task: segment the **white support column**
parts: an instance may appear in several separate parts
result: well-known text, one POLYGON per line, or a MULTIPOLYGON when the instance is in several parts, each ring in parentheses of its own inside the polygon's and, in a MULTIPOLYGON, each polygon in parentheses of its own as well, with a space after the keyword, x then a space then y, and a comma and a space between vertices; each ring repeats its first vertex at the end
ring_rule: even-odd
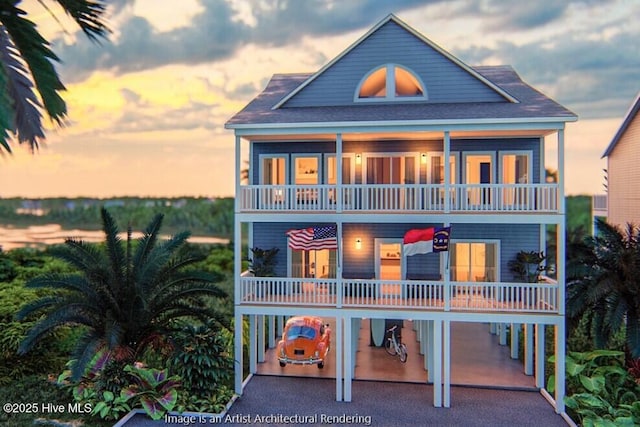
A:
POLYGON ((444 407, 448 408, 450 407, 451 369, 451 322, 447 320, 443 322, 443 396, 444 407))
POLYGON ((244 382, 243 369, 243 316, 236 310, 234 318, 235 318, 234 331, 234 388, 236 394, 241 395, 243 390, 243 380, 244 382))
POLYGON ((545 324, 535 324, 535 342, 536 340, 535 349, 535 371, 536 387, 540 389, 545 387, 545 324))
POLYGON ((343 226, 341 218, 338 217, 336 224, 336 229, 338 249, 337 259, 336 274, 337 281, 336 284, 336 308, 342 308, 344 293, 344 287, 342 270, 344 255, 343 257, 345 247, 344 243, 343 234, 343 226))
POLYGON ((361 322, 361 318, 354 318, 351 320, 352 330, 352 335, 351 339, 352 345, 351 347, 353 356, 352 359, 352 378, 355 378, 355 373, 357 357, 358 345, 359 338, 360 334, 361 322))
POLYGON ((565 395, 565 357, 566 353, 565 346, 565 321, 563 317, 555 327, 555 392, 556 412, 560 414, 565 411, 564 397, 565 395))
POLYGON ((282 336, 284 328, 285 320, 284 316, 277 316, 277 336, 280 337, 282 336))
POLYGON ((443 389, 442 378, 442 320, 433 320, 433 341, 432 346, 434 350, 434 359, 433 363, 434 367, 433 381, 434 399, 434 407, 442 407, 442 393, 443 389))
POLYGON ((427 347, 425 352, 426 366, 428 373, 428 382, 433 383, 434 381, 434 360, 435 354, 433 342, 433 338, 434 334, 433 330, 434 326, 433 324, 434 320, 430 320, 426 322, 425 335, 425 340, 427 347))
POLYGON ((564 317, 565 311, 565 293, 566 269, 565 265, 566 253, 566 241, 565 222, 563 219, 557 226, 557 233, 556 237, 557 247, 556 271, 558 287, 558 314, 564 317))
POLYGON ((489 324, 489 330, 490 334, 495 335, 498 333, 497 330, 497 324, 493 322, 492 322, 490 323, 489 324))
POLYGON ((524 371, 525 375, 533 375, 534 371, 533 367, 534 365, 533 348, 534 350, 534 339, 533 324, 525 324, 524 329, 524 371))
POLYGON ((249 364, 250 372, 253 374, 257 373, 257 324, 256 315, 249 315, 249 334, 250 338, 249 349, 249 364))
POLYGON ((518 359, 519 347, 519 340, 520 324, 516 323, 511 323, 511 337, 510 341, 511 347, 511 359, 518 359))
POLYGON ((275 316, 273 315, 269 315, 268 318, 268 345, 270 349, 276 348, 275 347, 275 338, 276 334, 275 329, 275 316))
POLYGON ((341 213, 343 209, 343 187, 342 189, 343 182, 342 177, 343 159, 342 134, 337 132, 336 137, 336 196, 337 213, 341 213))
POLYGON ((339 316, 336 316, 335 327, 336 327, 335 334, 335 339, 336 349, 335 353, 336 373, 336 401, 343 401, 343 355, 344 351, 343 332, 343 318, 339 316))
POLYGON ((564 157, 565 159, 564 150, 564 129, 560 129, 557 134, 557 141, 558 163, 558 186, 559 208, 559 213, 564 215, 566 211, 565 208, 565 184, 564 157))
POLYGON ((498 325, 499 329, 499 344, 503 346, 506 346, 507 342, 507 324, 505 323, 501 323, 498 325))
POLYGON ((257 315, 257 339, 258 337, 257 344, 258 348, 257 349, 257 359, 258 363, 264 363, 265 359, 265 349, 266 345, 265 338, 266 333, 265 328, 265 315, 257 315))
POLYGON ((346 350, 344 353, 344 401, 349 402, 351 401, 352 382, 353 362, 352 362, 354 354, 353 355, 352 336, 352 322, 350 318, 344 318, 344 349, 346 350))
POLYGON ((445 130, 443 138, 443 142, 444 182, 444 191, 445 195, 444 204, 444 212, 449 213, 451 208, 450 203, 451 199, 450 190, 451 173, 450 166, 450 132, 445 130))

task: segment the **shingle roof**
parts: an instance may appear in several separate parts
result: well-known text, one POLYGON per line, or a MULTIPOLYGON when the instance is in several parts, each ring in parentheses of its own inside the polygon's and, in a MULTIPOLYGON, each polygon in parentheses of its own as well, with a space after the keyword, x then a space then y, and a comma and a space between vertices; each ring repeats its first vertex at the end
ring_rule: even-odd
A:
POLYGON ((507 102, 440 103, 402 102, 356 104, 347 106, 313 107, 283 107, 272 109, 275 105, 309 78, 313 74, 277 74, 272 77, 265 90, 226 123, 226 127, 233 128, 239 125, 320 123, 327 122, 337 123, 345 122, 398 121, 441 121, 454 120, 551 118, 560 121, 574 121, 578 118, 574 113, 552 100, 522 81, 518 74, 509 66, 478 66, 471 68, 517 99, 517 103, 507 102))
POLYGON ((635 100, 631 106, 618 130, 602 156, 602 158, 609 156, 629 126, 640 110, 640 91, 635 100))

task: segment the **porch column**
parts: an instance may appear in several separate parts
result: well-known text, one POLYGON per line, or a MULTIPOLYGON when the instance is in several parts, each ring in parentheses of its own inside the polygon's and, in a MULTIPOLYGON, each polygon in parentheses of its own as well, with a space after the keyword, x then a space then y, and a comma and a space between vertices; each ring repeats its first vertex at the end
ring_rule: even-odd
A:
POLYGON ((430 321, 425 321, 424 335, 425 347, 425 367, 428 372, 428 382, 433 383, 434 379, 434 353, 435 355, 433 344, 433 320, 428 320, 430 321))
POLYGON ((285 320, 284 321, 284 316, 277 316, 277 336, 280 337, 281 337, 283 333, 285 320))
POLYGON ((244 382, 243 371, 243 316, 236 310, 234 318, 234 388, 236 394, 241 395, 243 391, 243 380, 244 382))
POLYGON ((336 401, 343 401, 343 355, 344 351, 343 342, 343 318, 338 315, 336 317, 335 343, 336 345, 335 359, 336 367, 336 401))
POLYGON ((450 132, 445 130, 443 139, 444 173, 444 191, 445 195, 444 202, 444 212, 449 213, 451 208, 450 203, 450 179, 451 175, 450 164, 449 157, 450 159, 450 132))
POLYGON ((433 320, 433 337, 432 344, 434 359, 433 364, 434 370, 433 379, 434 401, 434 407, 442 407, 442 393, 443 389, 442 378, 442 330, 443 332, 442 320, 433 320))
POLYGON ((535 342, 536 340, 535 349, 535 364, 536 366, 535 371, 536 387, 540 389, 545 387, 545 324, 535 324, 535 342))
POLYGON ((256 315, 249 315, 249 334, 250 338, 249 349, 249 364, 250 372, 254 375, 257 371, 257 324, 256 315))
POLYGON ((265 337, 266 333, 265 328, 265 315, 257 315, 257 346, 258 344, 257 353, 257 359, 258 363, 263 363, 265 360, 265 337))
POLYGON ((352 345, 351 347, 353 356, 352 359, 352 378, 356 377, 355 376, 355 372, 357 355, 359 338, 360 334, 361 322, 361 318, 354 318, 351 320, 352 330, 352 336, 351 341, 352 345))
POLYGON ((559 129, 557 135, 557 141, 558 163, 558 205, 559 213, 564 215, 566 211, 565 208, 565 191, 564 187, 565 183, 564 164, 564 129, 559 129))
POLYGON ((276 348, 275 347, 275 339, 276 335, 275 326, 275 316, 273 315, 269 315, 268 318, 268 345, 270 349, 276 348))
POLYGON ((565 346, 565 322, 563 316, 555 326, 555 393, 556 413, 561 413, 565 411, 564 397, 565 393, 565 357, 566 353, 565 346))
POLYGON ((451 366, 451 322, 447 320, 443 322, 443 378, 444 387, 443 394, 444 407, 449 408, 450 406, 451 366))
POLYGON ((533 324, 525 324, 524 329, 524 371, 525 375, 533 375, 534 372, 533 367, 534 360, 533 355, 534 341, 533 324))
POLYGON ((500 323, 498 324, 499 332, 499 344, 503 346, 507 345, 507 324, 505 323, 500 323))
POLYGON ((344 318, 344 349, 346 350, 344 353, 344 401, 351 402, 352 379, 353 366, 352 365, 353 356, 352 335, 352 318, 344 318))
POLYGON ((337 258, 336 275, 336 308, 342 308, 344 292, 344 287, 342 271, 344 248, 345 248, 343 236, 343 226, 342 222, 339 217, 336 223, 336 230, 338 250, 337 258))
POLYGON ((510 342, 511 346, 511 359, 518 359, 519 347, 519 341, 520 323, 511 323, 511 338, 510 342))
POLYGON ((336 209, 337 213, 341 213, 343 209, 343 200, 342 177, 343 159, 342 134, 337 132, 336 137, 336 203, 337 205, 336 209))

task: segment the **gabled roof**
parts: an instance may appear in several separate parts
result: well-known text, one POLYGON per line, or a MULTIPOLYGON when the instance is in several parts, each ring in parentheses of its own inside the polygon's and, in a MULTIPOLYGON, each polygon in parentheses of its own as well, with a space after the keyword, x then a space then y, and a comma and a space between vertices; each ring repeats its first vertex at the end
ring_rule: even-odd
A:
POLYGON ((637 115, 640 108, 640 91, 636 96, 635 100, 628 111, 620 127, 612 140, 602 156, 602 158, 609 156, 614 149, 617 144, 624 134, 629 126, 637 115))
POLYGON ((494 84, 490 81, 460 60, 417 31, 393 14, 390 14, 382 20, 340 54, 315 73, 311 75, 297 87, 271 108, 277 109, 283 106, 289 100, 302 90, 335 64, 382 27, 391 21, 402 27, 404 29, 466 71, 471 75, 495 91, 510 102, 518 102, 518 100, 502 89, 494 84))
POLYGON ((317 107, 273 108, 281 99, 310 78, 312 74, 275 74, 264 90, 226 123, 225 128, 270 127, 311 124, 319 126, 334 124, 370 123, 375 122, 382 125, 390 123, 417 124, 430 123, 444 124, 462 121, 469 123, 476 122, 490 122, 494 123, 514 121, 531 122, 549 121, 568 122, 577 120, 577 115, 536 90, 521 80, 518 74, 509 66, 479 66, 472 68, 473 72, 481 76, 503 91, 508 92, 518 99, 519 103, 497 102, 442 103, 441 104, 413 103, 409 105, 402 103, 394 103, 317 107))

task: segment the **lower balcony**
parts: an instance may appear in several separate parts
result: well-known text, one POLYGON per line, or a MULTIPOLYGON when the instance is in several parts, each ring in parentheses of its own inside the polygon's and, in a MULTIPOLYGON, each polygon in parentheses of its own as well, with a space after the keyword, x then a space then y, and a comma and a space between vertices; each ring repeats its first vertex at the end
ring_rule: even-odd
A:
POLYGON ((292 212, 336 211, 369 212, 405 212, 409 211, 454 212, 522 212, 527 213, 558 212, 558 184, 453 184, 449 186, 430 184, 394 184, 358 185, 350 184, 339 187, 335 185, 250 185, 241 187, 239 197, 240 211, 245 212, 292 212))
POLYGON ((240 277, 240 305, 269 305, 350 308, 369 308, 443 311, 502 312, 554 314, 559 313, 558 300, 559 288, 557 283, 550 279, 537 283, 453 282, 405 280, 401 281, 366 279, 326 279, 259 277, 240 277))

